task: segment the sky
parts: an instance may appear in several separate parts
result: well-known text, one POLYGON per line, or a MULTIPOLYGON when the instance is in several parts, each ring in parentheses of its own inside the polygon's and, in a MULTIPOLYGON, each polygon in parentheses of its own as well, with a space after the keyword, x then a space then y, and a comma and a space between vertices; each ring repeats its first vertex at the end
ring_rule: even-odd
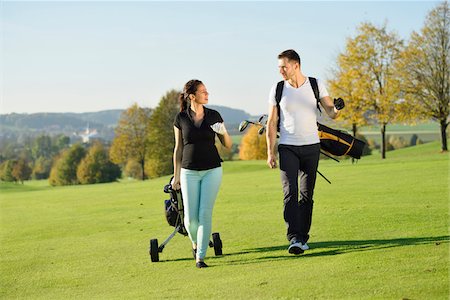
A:
POLYGON ((269 90, 279 79, 277 54, 287 49, 295 49, 301 57, 303 74, 327 80, 338 54, 344 51, 347 39, 355 36, 359 25, 364 21, 379 26, 387 22, 387 28, 407 41, 411 33, 423 27, 427 13, 437 5, 439 1, 352 1, 307 1, 197 2, 183 1, 179 2, 59 1, 45 2, 0 0, 0 72, 1 86, 0 113, 73 112, 90 112, 113 109, 125 109, 136 103, 143 107, 156 107, 165 93, 172 89, 180 90, 189 79, 201 79, 209 91, 209 104, 241 109, 253 115, 267 112, 269 90))

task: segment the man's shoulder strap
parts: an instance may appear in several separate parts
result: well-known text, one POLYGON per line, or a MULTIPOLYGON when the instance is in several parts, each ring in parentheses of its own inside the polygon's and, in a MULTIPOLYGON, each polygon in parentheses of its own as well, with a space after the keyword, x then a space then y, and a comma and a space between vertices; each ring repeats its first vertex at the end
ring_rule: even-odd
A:
MULTIPOLYGON (((280 103, 284 86, 284 81, 281 81, 277 83, 277 84, 275 96, 276 104, 277 104, 278 116, 278 123, 277 127, 279 132, 280 116, 280 103)), ((315 96, 317 108, 321 114, 321 110, 319 104, 320 100, 319 95, 319 90, 318 86, 317 79, 313 77, 308 77, 315 96)))
MULTIPOLYGON (((321 110, 319 106, 320 99, 319 96, 319 90, 318 86, 317 79, 313 77, 308 77, 315 96, 317 103, 317 107, 320 112, 321 112, 321 110)), ((281 81, 277 83, 275 98, 277 105, 278 108, 282 97, 282 94, 284 86, 284 81, 281 81)))
POLYGON ((280 103, 284 86, 284 81, 281 81, 277 83, 275 98, 277 106, 278 115, 277 130, 279 133, 280 127, 280 103))
POLYGON ((308 77, 312 88, 316 99, 317 110, 318 109, 320 113, 321 111, 321 110, 319 106, 320 101, 319 94, 319 90, 318 86, 317 79, 313 77, 308 77))
POLYGON ((283 90, 284 86, 284 81, 281 81, 277 83, 275 98, 277 105, 278 107, 281 100, 283 90))

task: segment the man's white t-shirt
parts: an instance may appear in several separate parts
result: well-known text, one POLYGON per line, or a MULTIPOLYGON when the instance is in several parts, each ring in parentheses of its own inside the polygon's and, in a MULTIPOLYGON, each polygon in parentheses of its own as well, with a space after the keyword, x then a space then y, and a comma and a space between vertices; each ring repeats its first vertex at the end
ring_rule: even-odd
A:
MULTIPOLYGON (((298 88, 293 87, 285 80, 282 96, 280 103, 280 137, 279 144, 292 145, 298 146, 315 144, 320 142, 318 134, 317 123, 317 102, 308 77, 307 77, 305 83, 298 88)), ((317 80, 319 91, 319 99, 329 95, 324 85, 318 78, 317 80)), ((269 102, 272 106, 277 106, 275 97, 277 84, 275 84, 270 91, 269 102)))

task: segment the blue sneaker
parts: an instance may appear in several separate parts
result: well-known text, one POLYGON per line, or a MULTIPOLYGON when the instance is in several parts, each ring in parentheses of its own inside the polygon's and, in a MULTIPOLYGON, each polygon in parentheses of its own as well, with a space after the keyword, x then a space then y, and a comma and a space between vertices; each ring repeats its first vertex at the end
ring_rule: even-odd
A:
POLYGON ((291 254, 293 254, 298 255, 303 253, 305 251, 302 248, 302 243, 296 240, 297 239, 292 239, 288 248, 288 252, 291 254))

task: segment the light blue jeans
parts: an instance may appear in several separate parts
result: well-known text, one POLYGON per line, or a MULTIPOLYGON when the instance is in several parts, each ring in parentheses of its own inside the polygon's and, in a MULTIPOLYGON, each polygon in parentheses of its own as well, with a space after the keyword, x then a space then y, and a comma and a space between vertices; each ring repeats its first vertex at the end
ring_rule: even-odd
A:
POLYGON ((185 213, 184 224, 192 243, 197 244, 197 258, 204 259, 209 244, 212 225, 212 213, 216 197, 218 193, 222 178, 222 167, 218 167, 213 169, 198 171, 181 168, 180 179, 181 189, 183 197, 184 213, 185 213))

